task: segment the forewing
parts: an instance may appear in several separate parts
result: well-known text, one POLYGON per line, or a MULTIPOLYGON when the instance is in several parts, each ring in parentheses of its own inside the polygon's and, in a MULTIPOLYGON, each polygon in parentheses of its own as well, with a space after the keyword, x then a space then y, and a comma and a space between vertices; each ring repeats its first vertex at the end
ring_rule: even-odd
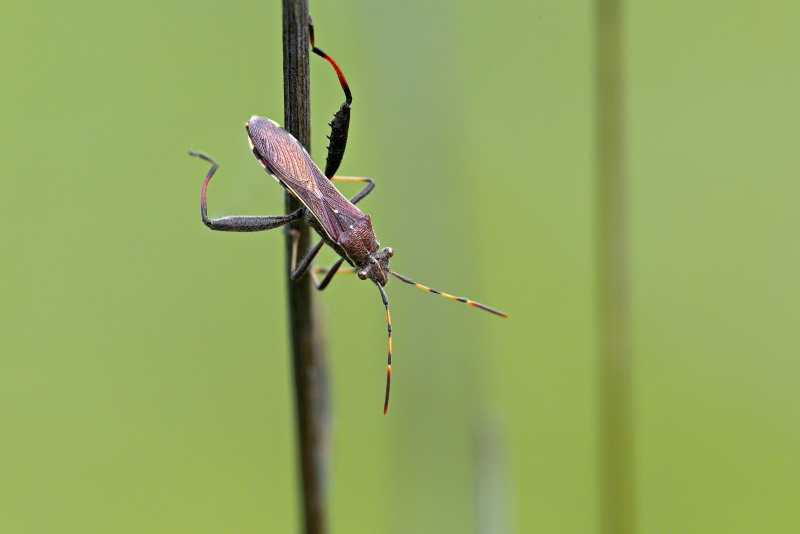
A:
POLYGON ((248 123, 248 131, 252 144, 261 156, 261 161, 267 170, 285 184, 306 207, 310 209, 332 239, 336 241, 341 233, 363 214, 340 193, 324 175, 301 144, 290 134, 275 122, 265 118, 253 117, 248 123))
POLYGON ((334 185, 328 179, 318 184, 321 192, 324 195, 322 200, 326 207, 328 212, 337 223, 342 232, 358 220, 364 217, 363 213, 336 189, 334 185))
POLYGON ((263 159, 268 171, 274 173, 299 196, 304 194, 317 198, 321 196, 315 180, 315 174, 322 174, 300 143, 290 134, 273 121, 259 117, 252 117, 248 124, 248 133, 252 143, 263 159))

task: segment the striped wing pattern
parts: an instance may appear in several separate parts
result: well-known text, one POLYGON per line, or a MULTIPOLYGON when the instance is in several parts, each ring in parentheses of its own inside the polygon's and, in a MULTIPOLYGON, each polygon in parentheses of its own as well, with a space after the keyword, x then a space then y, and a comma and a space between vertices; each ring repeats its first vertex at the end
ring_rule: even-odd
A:
POLYGON ((266 170, 282 182, 314 215, 333 241, 337 241, 341 233, 357 220, 364 217, 363 213, 338 191, 328 178, 321 171, 301 144, 290 134, 276 123, 266 118, 252 117, 248 123, 248 130, 251 141, 263 159, 266 170))

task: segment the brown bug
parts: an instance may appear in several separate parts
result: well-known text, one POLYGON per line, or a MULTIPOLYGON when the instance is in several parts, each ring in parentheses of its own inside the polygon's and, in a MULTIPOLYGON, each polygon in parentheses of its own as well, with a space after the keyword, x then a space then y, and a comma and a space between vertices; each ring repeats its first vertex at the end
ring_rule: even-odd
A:
POLYGON ((303 217, 322 238, 297 265, 297 243, 299 235, 293 230, 294 236, 290 277, 295 281, 309 271, 318 290, 324 290, 337 272, 355 272, 361 280, 371 279, 379 289, 386 312, 388 342, 387 375, 384 408, 384 415, 388 408, 391 379, 392 345, 392 330, 388 298, 384 289, 391 275, 406 283, 435 294, 479 308, 503 317, 509 317, 505 313, 466 298, 454 296, 417 283, 389 269, 389 261, 394 251, 388 247, 381 249, 373 230, 370 217, 359 210, 355 205, 372 191, 375 182, 370 178, 335 176, 344 154, 348 135, 352 95, 342 71, 332 58, 314 45, 313 25, 309 27, 310 39, 313 52, 327 60, 335 70, 346 98, 330 124, 331 132, 325 171, 321 171, 301 144, 275 121, 254 115, 246 124, 250 146, 255 157, 269 174, 302 203, 303 207, 290 214, 275 216, 228 216, 210 220, 207 215, 206 189, 218 166, 212 158, 203 153, 190 151, 190 155, 199 157, 213 164, 204 180, 201 191, 201 218, 205 225, 212 230, 245 232, 260 231, 276 228, 303 217), (308 267, 325 243, 341 257, 330 268, 308 267), (366 186, 349 200, 340 193, 331 180, 366 182, 366 186), (346 270, 339 270, 345 260, 352 267, 346 270), (326 273, 321 282, 315 275, 326 273))

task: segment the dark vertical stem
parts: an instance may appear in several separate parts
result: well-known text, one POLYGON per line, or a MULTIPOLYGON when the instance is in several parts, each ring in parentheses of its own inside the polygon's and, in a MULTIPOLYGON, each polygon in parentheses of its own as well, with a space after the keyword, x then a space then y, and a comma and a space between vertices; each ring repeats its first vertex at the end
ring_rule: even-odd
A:
MULTIPOLYGON (((287 253, 288 305, 297 413, 299 456, 302 489, 304 532, 316 534, 326 533, 326 476, 327 445, 326 440, 327 418, 326 388, 323 346, 315 323, 310 276, 305 276, 294 282, 289 279, 292 239, 287 235, 286 249, 287 253)), ((283 0, 283 34, 285 114, 284 127, 310 151, 310 107, 308 9, 307 0, 283 0)), ((292 227, 300 232, 299 255, 309 248, 310 229, 303 219, 292 223, 292 227)), ((301 207, 298 201, 287 192, 285 196, 286 212, 289 213, 301 207)))
POLYGON ((627 534, 635 531, 635 512, 634 491, 631 362, 629 328, 627 225, 626 195, 624 58, 622 13, 621 0, 596 0, 596 17, 597 157, 598 189, 598 258, 600 441, 600 484, 601 528, 604 533, 627 534))

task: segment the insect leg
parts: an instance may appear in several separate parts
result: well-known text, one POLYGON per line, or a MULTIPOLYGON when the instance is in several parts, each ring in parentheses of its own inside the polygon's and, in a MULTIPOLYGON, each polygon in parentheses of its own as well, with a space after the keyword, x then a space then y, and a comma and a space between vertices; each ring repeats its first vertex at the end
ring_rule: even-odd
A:
POLYGON ((353 197, 349 201, 355 204, 368 195, 374 188, 375 184, 373 178, 358 177, 338 176, 334 176, 329 179, 340 181, 363 182, 367 182, 367 185, 353 197))
POLYGON ((349 267, 341 270, 340 267, 345 260, 340 258, 330 268, 320 267, 314 267, 309 269, 317 289, 321 291, 325 289, 332 279, 335 274, 355 274, 356 269, 349 267), (324 274, 326 275, 321 282, 318 282, 317 275, 319 274, 324 274))
POLYGON ((207 187, 218 166, 214 160, 206 154, 189 150, 189 154, 200 158, 212 164, 203 183, 201 191, 201 217, 204 224, 211 230, 224 231, 250 232, 267 230, 279 227, 297 219, 303 217, 305 208, 301 208, 290 214, 278 216, 228 216, 216 219, 209 219, 207 215, 207 208, 206 193, 207 187))
POLYGON ((309 21, 309 36, 313 52, 327 60, 335 70, 346 98, 345 102, 341 105, 340 110, 334 114, 334 118, 330 124, 331 128, 331 134, 327 137, 330 141, 326 163, 325 173, 326 177, 330 178, 334 176, 340 165, 345 151, 349 130, 350 112, 352 100, 352 95, 350 91, 349 86, 341 70, 335 61, 330 56, 320 49, 315 46, 313 24, 309 21))
POLYGON ((313 267, 309 269, 309 265, 324 244, 323 240, 319 242, 307 254, 298 267, 296 260, 297 254, 297 245, 299 238, 299 231, 292 229, 286 233, 293 235, 292 252, 292 270, 291 279, 295 280, 301 277, 306 271, 310 272, 313 281, 317 290, 324 290, 337 272, 355 273, 354 269, 350 268, 340 271, 338 270, 344 261, 342 257, 329 268, 319 267, 313 267), (317 277, 321 273, 327 274, 320 283, 317 277))
POLYGON ((296 280, 303 276, 308 269, 311 262, 320 250, 324 244, 324 240, 319 242, 308 252, 298 266, 297 263, 297 250, 300 234, 299 230, 293 229, 289 229, 286 234, 292 235, 292 251, 291 272, 290 276, 291 280, 296 280))
MULTIPOLYGON (((312 277, 314 283, 317 290, 321 291, 325 289, 338 271, 344 260, 340 257, 330 268, 318 267, 312 267, 309 271, 312 277), (320 283, 318 279, 317 274, 325 273, 325 276, 320 283)), ((354 272, 353 268, 348 271, 354 272)))

